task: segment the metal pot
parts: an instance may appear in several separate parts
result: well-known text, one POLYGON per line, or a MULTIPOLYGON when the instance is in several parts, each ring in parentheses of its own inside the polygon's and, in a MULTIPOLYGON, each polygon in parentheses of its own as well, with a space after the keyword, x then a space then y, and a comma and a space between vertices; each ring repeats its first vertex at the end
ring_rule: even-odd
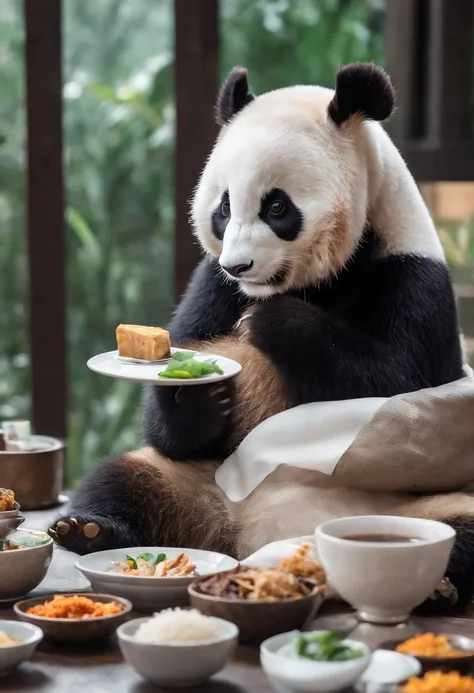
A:
POLYGON ((33 451, 0 451, 0 487, 12 489, 15 494, 15 498, 21 506, 22 510, 37 510, 57 505, 60 501, 60 495, 63 489, 64 445, 60 440, 44 436, 31 436, 30 441, 39 447, 33 451))

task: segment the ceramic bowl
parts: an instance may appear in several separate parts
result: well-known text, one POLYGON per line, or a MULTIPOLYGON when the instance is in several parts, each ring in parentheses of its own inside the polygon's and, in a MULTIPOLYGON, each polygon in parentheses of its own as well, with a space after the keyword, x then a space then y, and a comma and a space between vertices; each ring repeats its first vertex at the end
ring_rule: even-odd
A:
POLYGON ((13 510, 4 511, 0 511, 0 538, 4 538, 10 533, 16 530, 26 519, 20 513, 20 507, 19 503, 15 501, 13 510))
MULTIPOLYGON (((465 656, 453 657, 432 657, 409 654, 414 657, 421 663, 425 671, 437 668, 462 670, 471 669, 474 663, 474 640, 465 636, 459 635, 448 635, 447 633, 446 637, 452 647, 458 650, 462 650, 466 652, 465 656)), ((383 644, 383 647, 388 650, 395 650, 400 642, 391 641, 383 644)))
MULTIPOLYGON (((27 614, 27 609, 53 599, 53 595, 37 597, 20 601, 14 605, 14 611, 21 620, 41 628, 45 638, 58 642, 81 642, 108 637, 113 634, 118 626, 122 624, 132 610, 132 605, 128 600, 110 595, 98 594, 80 593, 80 596, 85 596, 96 602, 105 602, 116 601, 124 607, 122 612, 112 615, 87 619, 49 618, 27 614)), ((75 593, 62 595, 63 596, 74 596, 75 593)))
POLYGON ((431 520, 391 516, 360 516, 332 520, 317 527, 316 532, 317 552, 331 585, 341 597, 358 610, 359 618, 372 623, 399 623, 407 621, 412 610, 423 602, 434 592, 445 573, 455 538, 455 531, 448 525, 431 520), (349 535, 361 535, 382 534, 416 538, 415 542, 390 543, 386 542, 356 541, 345 538, 349 535))
MULTIPOLYGON (((364 651, 364 655, 360 658, 342 662, 319 662, 302 659, 294 659, 284 655, 278 654, 278 650, 289 643, 294 638, 294 633, 289 632, 277 635, 263 642, 260 648, 260 658, 262 667, 273 685, 279 693, 331 693, 347 689, 357 681, 368 667, 371 659, 371 652, 367 646, 361 642, 348 639, 344 640, 344 644, 364 651)), ((312 631, 309 635, 323 631, 312 631)))
POLYGON ((43 637, 43 632, 39 627, 29 624, 16 621, 2 620, 0 624, 0 630, 8 636, 21 639, 17 644, 0 647, 0 675, 9 672, 23 662, 29 659, 32 654, 43 637))
POLYGON ((318 587, 309 595, 299 598, 289 599, 278 602, 252 601, 232 599, 212 596, 199 592, 198 585, 201 580, 197 580, 188 587, 191 605, 205 615, 219 618, 232 622, 239 628, 241 643, 257 644, 274 635, 293 629, 301 629, 314 618, 324 598, 324 587, 318 587))
POLYGON ((144 612, 152 612, 169 607, 186 606, 189 602, 187 587, 197 578, 193 577, 168 577, 162 578, 124 575, 115 573, 110 570, 114 562, 124 561, 127 554, 135 558, 140 554, 147 553, 157 554, 165 553, 170 560, 183 551, 196 566, 198 573, 204 577, 218 571, 223 571, 235 568, 238 564, 236 560, 223 554, 207 551, 170 547, 134 547, 134 548, 110 550, 91 554, 81 557, 75 565, 89 581, 94 591, 114 594, 129 599, 136 610, 144 612))
POLYGON ((13 540, 17 536, 33 535, 44 539, 45 543, 38 546, 26 547, 16 550, 0 552, 0 600, 7 600, 22 597, 37 587, 45 577, 52 559, 53 549, 53 540, 44 533, 24 530, 20 530, 11 536, 13 540))
POLYGON ((160 686, 175 687, 184 687, 198 685, 223 668, 234 653, 238 638, 238 629, 234 624, 218 619, 213 619, 219 627, 221 635, 220 639, 211 643, 188 642, 181 644, 172 643, 160 644, 147 644, 136 641, 133 637, 138 627, 149 618, 140 618, 122 625, 117 631, 120 649, 124 658, 143 678, 160 686))

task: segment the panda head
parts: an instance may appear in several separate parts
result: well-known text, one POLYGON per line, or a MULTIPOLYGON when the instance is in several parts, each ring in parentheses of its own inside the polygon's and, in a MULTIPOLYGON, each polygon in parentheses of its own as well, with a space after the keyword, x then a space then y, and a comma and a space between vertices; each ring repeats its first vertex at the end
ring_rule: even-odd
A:
POLYGON ((192 209, 192 216, 195 235, 206 252, 217 258, 226 277, 239 283, 242 290, 250 296, 263 297, 318 283, 337 273, 345 264, 361 239, 367 216, 370 161, 365 144, 367 121, 382 121, 391 114, 394 104, 394 91, 387 75, 373 64, 347 65, 338 72, 335 91, 317 86, 298 86, 280 89, 255 97, 249 92, 246 69, 234 68, 229 75, 218 100, 217 115, 221 130, 195 192, 192 209))

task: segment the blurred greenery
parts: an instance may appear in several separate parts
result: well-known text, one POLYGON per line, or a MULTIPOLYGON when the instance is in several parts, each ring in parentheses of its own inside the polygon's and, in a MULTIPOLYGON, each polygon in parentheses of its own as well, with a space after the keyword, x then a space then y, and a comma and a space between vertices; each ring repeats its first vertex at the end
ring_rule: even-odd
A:
MULTIPOLYGON (((174 103, 173 98, 173 16, 171 0, 69 0, 64 3, 64 117, 67 200, 70 409, 69 414, 69 475, 74 481, 101 456, 139 444, 139 387, 91 374, 85 364, 90 356, 115 347, 114 329, 119 322, 166 324, 172 305, 174 103)), ((236 63, 249 67, 251 87, 256 93, 295 83, 318 83, 331 86, 340 64, 353 60, 373 60, 384 64, 385 0, 221 0, 221 77, 236 63)), ((0 0, 0 301, 0 418, 29 416, 29 382, 27 276, 25 229, 25 133, 22 5, 16 0, 0 0)))

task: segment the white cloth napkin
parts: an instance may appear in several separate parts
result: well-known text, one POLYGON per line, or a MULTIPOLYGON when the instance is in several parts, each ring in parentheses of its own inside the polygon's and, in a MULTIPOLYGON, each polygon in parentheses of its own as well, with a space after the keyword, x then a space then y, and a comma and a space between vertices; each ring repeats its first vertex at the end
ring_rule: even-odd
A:
POLYGON ((387 398, 365 398, 361 399, 311 403, 287 410, 268 419, 251 431, 237 449, 217 470, 215 480, 231 501, 236 502, 243 500, 273 471, 281 464, 313 470, 331 475, 340 459, 353 442, 363 427, 368 424, 387 398))
POLYGON ((315 539, 313 535, 298 537, 270 543, 256 551, 240 563, 256 567, 275 567, 279 564, 280 560, 294 553, 302 544, 306 543, 310 544, 315 548, 315 539))

